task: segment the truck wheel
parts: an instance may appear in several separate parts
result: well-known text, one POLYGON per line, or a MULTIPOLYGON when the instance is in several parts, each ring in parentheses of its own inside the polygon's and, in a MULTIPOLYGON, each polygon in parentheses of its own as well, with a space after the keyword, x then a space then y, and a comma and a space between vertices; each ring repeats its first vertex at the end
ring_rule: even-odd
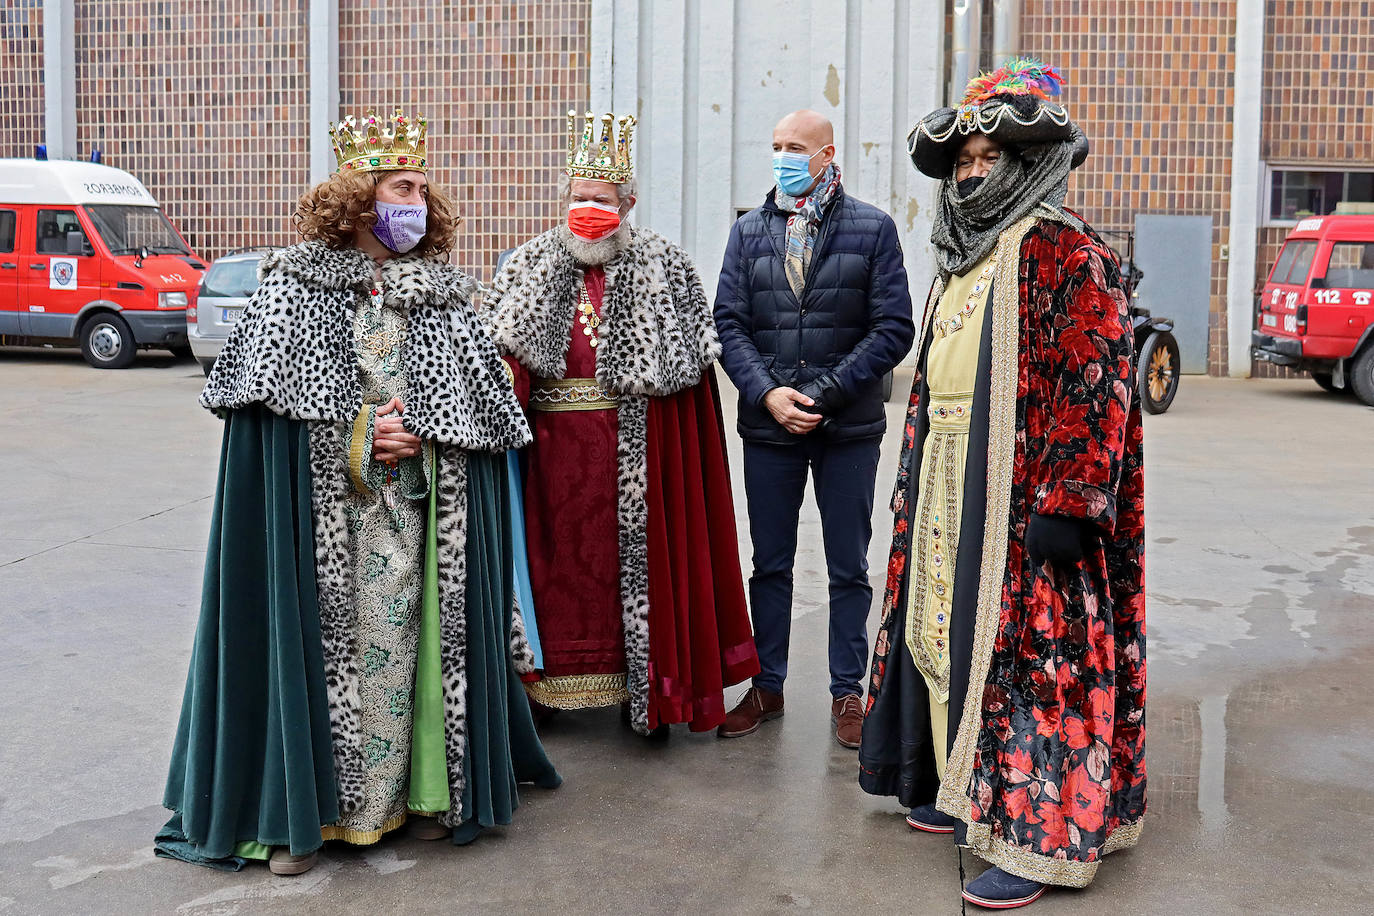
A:
POLYGON ((1165 331, 1158 331, 1150 335, 1140 353, 1137 372, 1137 386, 1142 408, 1146 413, 1157 414, 1165 412, 1171 404, 1177 392, 1180 378, 1180 356, 1178 344, 1172 334, 1165 331))
POLYGON ((103 369, 122 369, 132 364, 136 354, 136 342, 126 321, 115 313, 100 313, 88 319, 81 327, 79 338, 83 356, 92 367, 103 369))
POLYGON ((1330 372, 1314 372, 1310 374, 1319 387, 1325 391, 1335 393, 1342 392, 1335 385, 1333 379, 1333 374, 1330 372))
POLYGON ((1349 369, 1348 382, 1356 397, 1365 405, 1374 407, 1374 346, 1366 346, 1362 352, 1354 359, 1349 369))

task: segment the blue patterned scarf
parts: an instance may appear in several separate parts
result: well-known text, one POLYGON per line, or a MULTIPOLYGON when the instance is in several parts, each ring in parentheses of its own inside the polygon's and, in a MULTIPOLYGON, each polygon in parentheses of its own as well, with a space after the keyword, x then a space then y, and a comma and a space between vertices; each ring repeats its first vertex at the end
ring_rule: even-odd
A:
POLYGON ((825 211, 841 188, 841 175, 838 165, 832 162, 822 174, 816 187, 808 197, 796 198, 788 195, 779 187, 775 189, 775 202, 779 209, 789 214, 787 221, 785 259, 785 271, 788 282, 795 296, 800 300, 811 259, 813 244, 825 211))

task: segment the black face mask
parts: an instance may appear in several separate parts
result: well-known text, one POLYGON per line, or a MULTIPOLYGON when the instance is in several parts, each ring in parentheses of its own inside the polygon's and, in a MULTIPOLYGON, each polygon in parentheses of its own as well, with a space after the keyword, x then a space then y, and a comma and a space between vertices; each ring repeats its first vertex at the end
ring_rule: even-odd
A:
POLYGON ((966 198, 972 194, 983 182, 986 176, 972 176, 957 182, 957 189, 961 198, 966 198))

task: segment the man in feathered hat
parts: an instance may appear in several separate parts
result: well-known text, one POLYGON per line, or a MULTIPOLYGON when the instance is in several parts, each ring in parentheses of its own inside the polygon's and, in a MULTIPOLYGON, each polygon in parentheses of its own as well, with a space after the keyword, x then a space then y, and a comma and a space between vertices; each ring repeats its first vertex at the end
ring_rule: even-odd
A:
POLYGON ((942 182, 933 238, 939 269, 921 331, 920 375, 911 395, 894 500, 895 528, 860 755, 860 785, 872 794, 898 796, 916 830, 950 834, 994 866, 966 886, 965 900, 996 909, 1026 905, 1050 886, 1084 887, 1104 855, 1137 842, 1145 806, 1144 721, 1145 679, 1141 425, 1134 389, 1128 304, 1114 255, 1078 216, 1064 207, 1069 172, 1086 157, 1087 143, 1058 100, 1062 79, 1054 69, 1032 60, 1012 60, 1000 70, 973 80, 959 109, 941 108, 917 123, 908 145, 917 170, 942 182))
POLYGON ((721 417, 712 364, 720 352, 711 312, 693 262, 677 244, 625 221, 637 199, 630 152, 633 117, 597 119, 589 112, 582 124, 569 112, 569 148, 565 180, 559 184, 565 221, 516 249, 494 280, 488 324, 512 371, 518 395, 526 402, 535 439, 526 451, 525 506, 534 616, 528 621, 542 648, 542 670, 526 683, 530 698, 545 708, 568 709, 626 704, 631 725, 639 734, 665 736, 669 724, 687 722, 694 732, 716 728, 725 716, 723 688, 758 673, 743 591, 721 417))
POLYGON ((470 842, 484 827, 510 823, 520 779, 554 787, 560 779, 542 750, 521 688, 520 667, 530 656, 512 600, 512 563, 504 452, 531 438, 500 361, 468 298, 476 284, 447 263, 457 227, 452 204, 426 177, 426 124, 398 113, 392 119, 350 117, 331 130, 339 170, 300 198, 296 221, 305 241, 264 258, 260 283, 209 376, 199 401, 225 419, 224 437, 200 618, 164 802, 176 814, 158 836, 158 854, 232 870, 253 858, 267 859, 278 875, 308 871, 324 838, 366 846, 418 814, 413 831, 420 838, 470 842))

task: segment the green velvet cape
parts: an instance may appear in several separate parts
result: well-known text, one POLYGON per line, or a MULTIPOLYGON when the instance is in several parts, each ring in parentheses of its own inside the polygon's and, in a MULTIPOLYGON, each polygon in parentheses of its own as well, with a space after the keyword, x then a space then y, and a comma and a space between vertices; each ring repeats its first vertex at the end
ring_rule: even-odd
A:
MULTIPOLYGON (((321 827, 339 818, 315 578, 308 426, 256 405, 227 412, 199 622, 163 804, 175 813, 156 837, 156 854, 231 871, 244 867, 244 850, 254 844, 288 847, 293 854, 305 854, 321 846, 321 827)), ((469 842, 485 827, 509 824, 519 801, 517 783, 525 780, 550 789, 562 782, 539 742, 520 680, 509 659, 513 606, 512 538, 503 455, 468 452, 466 578, 467 747, 461 823, 452 836, 455 843, 469 842)), ((439 612, 435 579, 435 497, 431 492, 425 564, 426 585, 416 689, 417 770, 412 772, 412 805, 433 812, 444 795, 437 788, 433 727, 443 725, 437 709, 437 627, 427 626, 439 612)))

